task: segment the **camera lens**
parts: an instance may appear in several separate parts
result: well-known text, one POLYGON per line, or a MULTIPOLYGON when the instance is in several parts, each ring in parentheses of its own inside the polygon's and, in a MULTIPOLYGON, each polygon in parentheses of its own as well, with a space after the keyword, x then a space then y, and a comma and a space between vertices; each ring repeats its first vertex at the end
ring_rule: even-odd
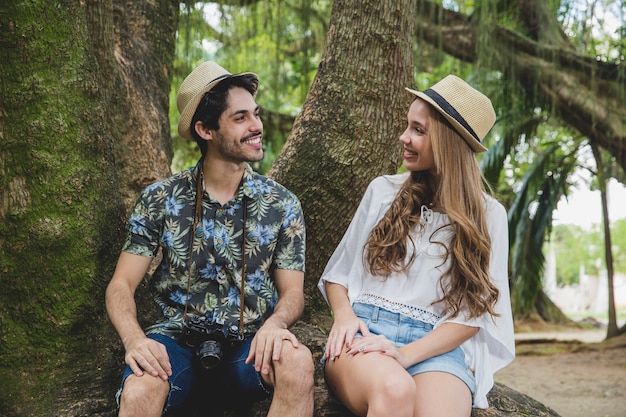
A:
POLYGON ((205 370, 211 370, 218 366, 222 358, 222 347, 219 342, 213 340, 209 340, 202 343, 198 348, 197 352, 197 356, 205 370))

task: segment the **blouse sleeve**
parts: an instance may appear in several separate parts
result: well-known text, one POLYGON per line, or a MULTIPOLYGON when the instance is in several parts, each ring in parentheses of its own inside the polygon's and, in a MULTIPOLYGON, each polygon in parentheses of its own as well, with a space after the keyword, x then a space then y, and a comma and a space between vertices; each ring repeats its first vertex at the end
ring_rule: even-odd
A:
POLYGON ((370 232, 384 214, 402 181, 403 177, 397 176, 384 176, 377 178, 370 183, 358 207, 348 228, 325 268, 318 283, 318 288, 327 302, 328 301, 325 289, 325 282, 337 283, 347 288, 351 303, 361 291, 362 279, 365 275, 363 260, 363 249, 370 232))
POLYGON ((477 334, 462 345, 466 358, 467 365, 475 371, 476 389, 474 397, 474 407, 481 408, 488 408, 487 395, 493 386, 495 372, 508 365, 515 358, 514 332, 508 278, 508 226, 506 210, 500 203, 490 198, 487 207, 487 219, 491 242, 490 276, 499 291, 499 298, 495 306, 495 312, 500 316, 492 317, 489 313, 470 321, 460 317, 447 321, 481 328, 477 334))

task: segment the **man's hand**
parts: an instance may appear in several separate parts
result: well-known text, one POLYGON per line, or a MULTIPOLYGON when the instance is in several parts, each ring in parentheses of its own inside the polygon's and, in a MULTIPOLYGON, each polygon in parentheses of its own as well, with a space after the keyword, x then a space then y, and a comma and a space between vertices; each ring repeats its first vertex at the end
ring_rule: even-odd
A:
POLYGON ((158 377, 165 381, 172 375, 172 370, 167 351, 164 345, 147 337, 143 337, 134 340, 126 346, 125 362, 129 365, 135 375, 140 377, 145 373, 158 377))
POLYGON ((155 377, 159 377, 166 381, 172 372, 168 354, 164 345, 146 337, 137 320, 137 311, 134 297, 135 291, 145 275, 153 258, 136 255, 126 252, 121 252, 115 272, 107 287, 105 300, 108 316, 120 336, 125 348, 125 361, 131 368, 136 376, 141 376, 147 373, 155 377))
POLYGON ((287 340, 290 341, 294 348, 298 348, 298 339, 287 329, 274 324, 269 319, 258 331, 252 341, 249 353, 246 359, 246 364, 254 363, 256 371, 266 375, 270 372, 271 361, 276 361, 280 360, 280 355, 283 341, 287 340))

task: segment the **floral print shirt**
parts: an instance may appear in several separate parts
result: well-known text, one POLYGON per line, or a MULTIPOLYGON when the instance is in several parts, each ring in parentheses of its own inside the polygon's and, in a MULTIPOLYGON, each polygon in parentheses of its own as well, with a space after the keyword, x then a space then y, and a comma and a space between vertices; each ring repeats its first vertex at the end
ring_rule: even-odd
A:
POLYGON ((150 287, 156 302, 161 307, 164 317, 162 321, 148 328, 146 333, 160 333, 173 336, 172 332, 182 328, 184 310, 187 303, 187 314, 205 316, 212 322, 228 325, 239 323, 243 232, 243 205, 246 204, 245 239, 245 298, 244 321, 246 334, 254 334, 272 312, 279 298, 273 279, 274 269, 305 271, 305 224, 300 202, 294 194, 279 184, 254 172, 247 163, 237 195, 223 206, 204 192, 202 199, 202 214, 195 229, 191 273, 189 277, 190 232, 193 226, 197 179, 202 160, 195 166, 147 187, 140 195, 129 220, 129 232, 122 251, 142 256, 155 257, 161 247, 162 259, 150 281, 150 287))

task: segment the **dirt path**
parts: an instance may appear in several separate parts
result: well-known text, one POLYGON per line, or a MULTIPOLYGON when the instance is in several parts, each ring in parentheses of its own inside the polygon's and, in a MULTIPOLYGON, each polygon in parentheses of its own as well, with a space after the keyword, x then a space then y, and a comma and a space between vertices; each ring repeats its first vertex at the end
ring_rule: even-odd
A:
POLYGON ((495 380, 532 397, 553 409, 563 417, 626 417, 626 343, 622 342, 608 346, 598 343, 604 336, 604 331, 568 332, 533 334, 520 334, 517 338, 517 356, 513 363, 496 374, 495 380))

